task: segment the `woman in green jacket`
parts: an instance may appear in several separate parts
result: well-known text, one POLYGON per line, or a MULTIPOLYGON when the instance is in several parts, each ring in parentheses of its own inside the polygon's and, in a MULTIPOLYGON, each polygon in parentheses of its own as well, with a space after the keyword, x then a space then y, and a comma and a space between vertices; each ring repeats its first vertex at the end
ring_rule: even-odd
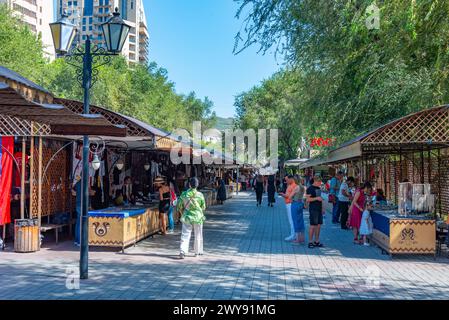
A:
POLYGON ((182 193, 177 204, 177 210, 182 213, 181 219, 182 225, 182 229, 180 249, 180 259, 184 259, 189 250, 189 246, 192 230, 194 230, 194 238, 195 236, 194 247, 195 255, 203 255, 203 234, 202 236, 203 223, 205 220, 205 216, 204 212, 206 208, 205 201, 203 194, 197 190, 199 183, 196 177, 190 179, 189 184, 190 188, 182 193))

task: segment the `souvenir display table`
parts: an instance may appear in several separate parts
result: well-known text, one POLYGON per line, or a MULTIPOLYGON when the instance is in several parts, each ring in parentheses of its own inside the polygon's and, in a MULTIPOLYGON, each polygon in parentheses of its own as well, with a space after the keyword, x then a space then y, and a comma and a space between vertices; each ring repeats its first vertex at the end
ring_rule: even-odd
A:
POLYGON ((435 255, 436 251, 436 224, 435 220, 429 218, 424 215, 406 215, 408 216, 399 215, 396 210, 377 210, 372 213, 373 228, 372 241, 376 244, 384 251, 391 255, 398 254, 430 254, 435 255))
POLYGON ((121 247, 124 252, 124 248, 145 238, 160 231, 159 222, 159 213, 157 204, 146 206, 113 207, 100 210, 89 211, 89 246, 121 247))

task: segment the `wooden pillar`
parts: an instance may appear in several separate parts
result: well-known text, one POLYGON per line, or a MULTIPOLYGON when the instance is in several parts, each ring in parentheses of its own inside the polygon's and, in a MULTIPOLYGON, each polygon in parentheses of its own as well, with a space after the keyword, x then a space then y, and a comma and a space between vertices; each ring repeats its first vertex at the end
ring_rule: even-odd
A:
POLYGON ((38 195, 37 199, 38 207, 38 216, 39 228, 41 224, 42 210, 42 185, 43 183, 42 178, 43 180, 42 173, 43 166, 42 159, 42 138, 40 135, 39 140, 39 144, 38 149, 39 147, 38 154, 38 195))
POLYGON ((389 198, 389 194, 387 188, 387 171, 386 158, 384 158, 383 163, 383 174, 384 190, 384 194, 386 198, 389 198))
POLYGON ((442 207, 441 202, 442 204, 441 197, 442 199, 441 188, 441 180, 442 176, 441 171, 441 152, 439 148, 437 151, 438 152, 437 156, 438 170, 438 192, 438 208, 440 216, 441 218, 442 212, 442 207))
MULTIPOLYGON (((33 196, 34 192, 34 137, 31 137, 30 144, 30 171, 29 182, 30 186, 29 191, 30 196, 29 205, 29 218, 32 219, 33 217, 33 210, 34 200, 33 196)), ((33 122, 31 122, 31 132, 33 132, 33 122)))
POLYGON ((432 182, 432 177, 431 179, 432 172, 432 168, 431 170, 432 164, 431 151, 429 146, 428 148, 428 169, 427 167, 428 171, 428 183, 431 184, 432 182))
POLYGON ((26 138, 22 136, 22 151, 21 172, 21 190, 20 209, 21 219, 25 219, 25 169, 26 161, 25 163, 26 151, 26 138))
POLYGON ((425 179, 424 172, 425 172, 424 165, 424 151, 422 147, 421 152, 421 183, 425 183, 425 179))

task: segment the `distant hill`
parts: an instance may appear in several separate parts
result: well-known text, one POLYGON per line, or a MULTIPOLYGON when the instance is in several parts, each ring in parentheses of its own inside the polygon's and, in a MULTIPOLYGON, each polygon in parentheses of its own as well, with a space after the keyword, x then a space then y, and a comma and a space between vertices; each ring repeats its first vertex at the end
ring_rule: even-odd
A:
POLYGON ((220 130, 231 129, 233 128, 233 123, 234 119, 232 118, 226 118, 218 117, 217 115, 216 122, 216 126, 215 124, 216 129, 220 130))

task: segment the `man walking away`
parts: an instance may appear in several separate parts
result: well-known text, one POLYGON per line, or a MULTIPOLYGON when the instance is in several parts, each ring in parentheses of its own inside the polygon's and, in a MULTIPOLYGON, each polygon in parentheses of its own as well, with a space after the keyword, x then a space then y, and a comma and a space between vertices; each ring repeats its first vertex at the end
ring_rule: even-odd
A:
POLYGON ((309 242, 308 247, 311 248, 318 247, 322 247, 323 245, 320 241, 320 232, 321 226, 323 222, 323 217, 324 211, 323 200, 321 196, 321 181, 322 183, 321 176, 315 175, 313 179, 314 181, 312 185, 307 188, 306 194, 306 198, 308 203, 310 224, 309 231, 309 242), (315 241, 312 240, 315 239, 315 241))
POLYGON ((263 190, 264 186, 263 188, 264 179, 263 176, 259 174, 255 180, 255 190, 256 194, 257 206, 261 206, 262 200, 263 190))
POLYGON ((333 204, 332 211, 332 223, 336 224, 340 222, 340 215, 337 198, 340 188, 343 175, 342 171, 338 171, 336 175, 331 178, 330 183, 329 198, 329 202, 333 204))
POLYGON ((242 174, 240 177, 241 186, 241 190, 244 191, 248 190, 247 189, 247 178, 245 174, 242 174))
POLYGON ((342 182, 338 195, 338 203, 340 216, 341 228, 345 230, 348 229, 347 225, 349 207, 352 200, 351 188, 355 185, 355 181, 354 177, 348 177, 346 181, 342 182))
POLYGON ((178 201, 177 208, 179 212, 182 212, 181 223, 182 221, 182 229, 180 249, 180 259, 184 259, 189 250, 189 246, 192 230, 193 228, 195 240, 194 243, 195 256, 203 255, 203 224, 206 218, 204 212, 206 208, 205 201, 203 194, 197 190, 199 183, 197 178, 193 177, 189 181, 190 188, 187 191, 183 192, 178 201))

